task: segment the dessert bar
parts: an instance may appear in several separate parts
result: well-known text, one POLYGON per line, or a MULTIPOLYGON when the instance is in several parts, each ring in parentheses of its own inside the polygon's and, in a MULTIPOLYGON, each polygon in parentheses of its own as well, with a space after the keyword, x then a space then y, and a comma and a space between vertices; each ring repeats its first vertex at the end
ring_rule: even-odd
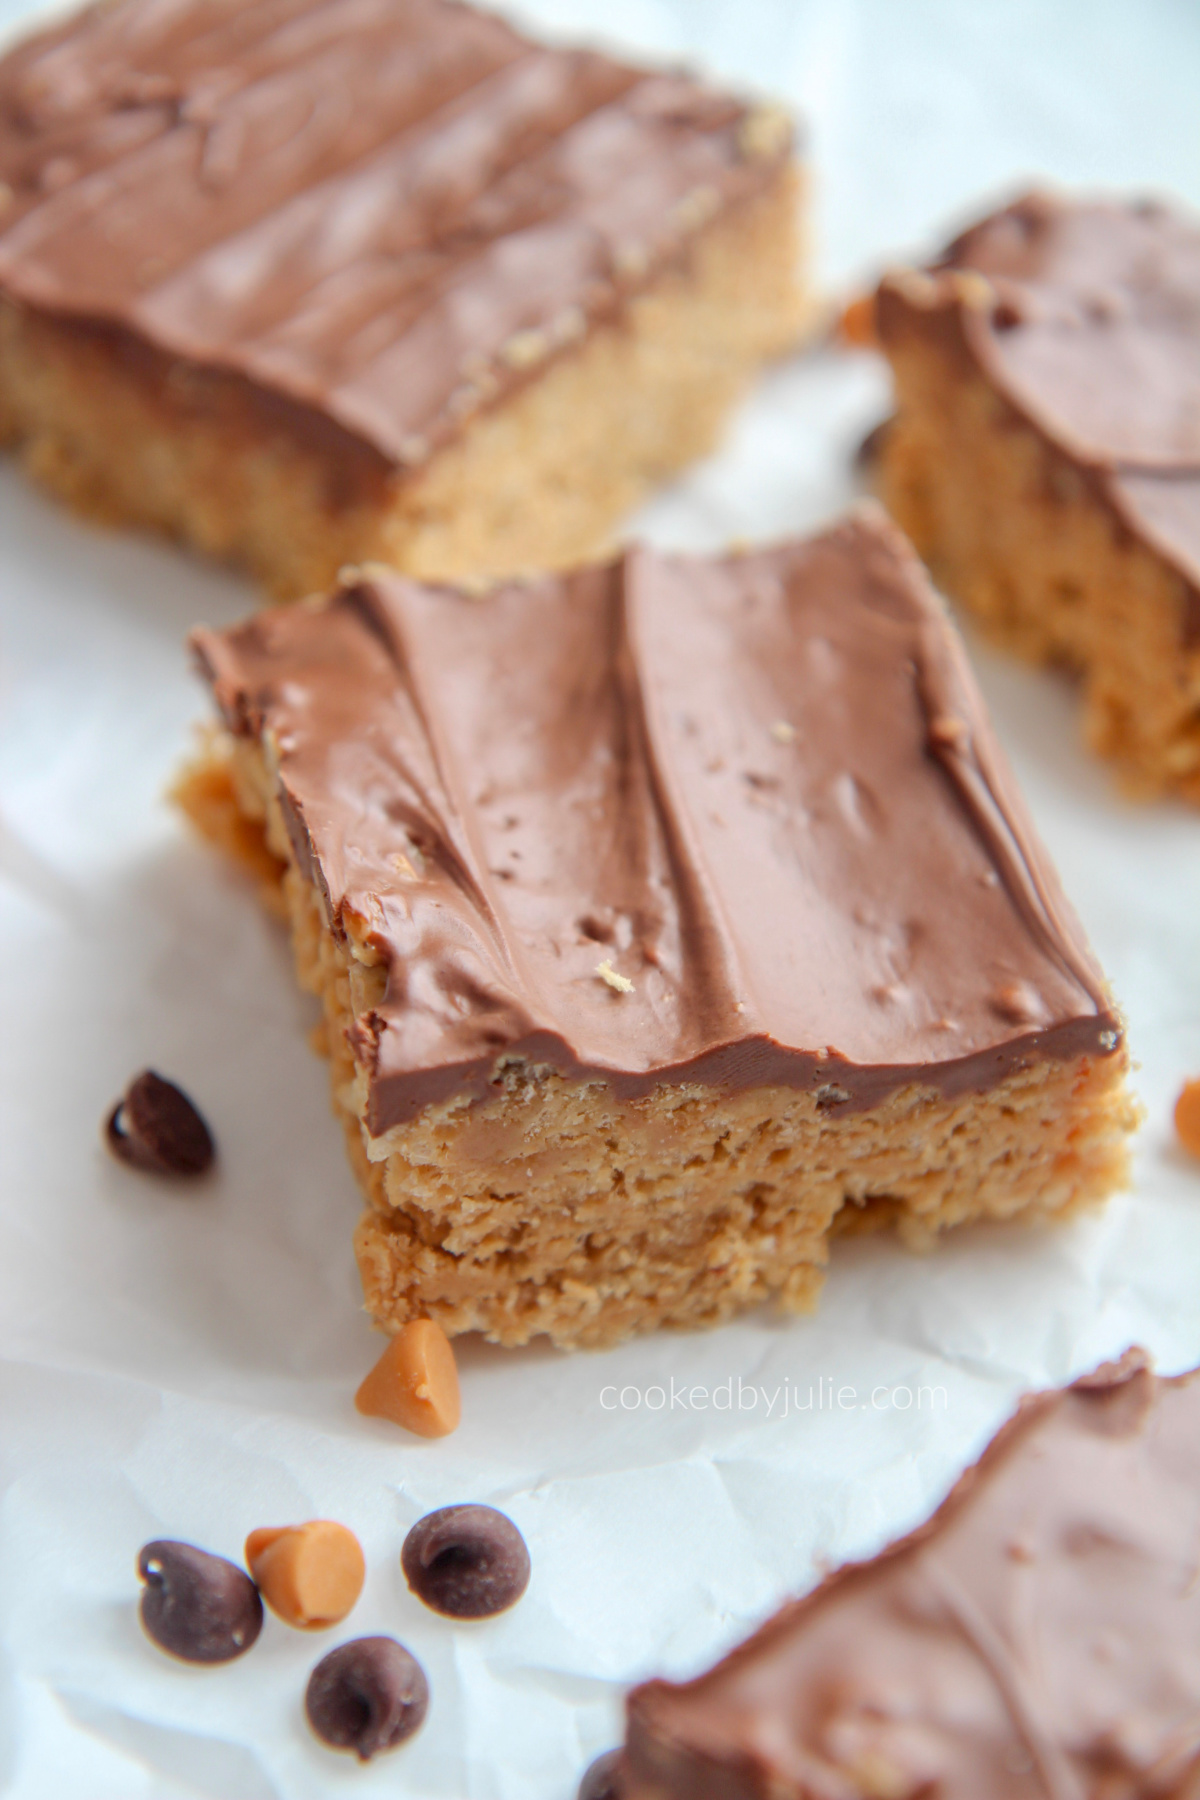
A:
POLYGON ((372 569, 349 575, 331 598, 194 638, 225 729, 178 790, 197 823, 282 882, 302 981, 323 996, 335 1101, 369 1205, 356 1239, 369 1312, 392 1331, 415 1314, 512 1344, 544 1331, 563 1344, 603 1344, 635 1330, 712 1322, 772 1295, 799 1309, 817 1295, 833 1230, 889 1222, 916 1245, 967 1219, 1058 1216, 1105 1194, 1123 1178, 1131 1117, 1122 1024, 1002 761, 961 648, 914 555, 881 513, 873 509, 812 540, 713 560, 631 549, 617 561, 503 586, 480 598, 372 569))
POLYGON ((882 479, 887 503, 949 593, 965 602, 1000 640, 1034 660, 1064 664, 1082 675, 1088 741, 1144 790, 1172 790, 1200 802, 1200 222, 1157 203, 1065 198, 1033 192, 962 234, 929 269, 900 271, 884 279, 876 299, 877 332, 895 373, 899 413, 885 440, 882 479))
POLYGON ((648 72, 594 53, 536 46, 491 14, 440 0, 109 0, 18 46, 0 64, 0 428, 39 478, 86 510, 163 529, 248 567, 284 598, 330 586, 343 563, 375 558, 435 578, 555 566, 591 555, 618 518, 669 472, 707 450, 754 369, 795 342, 804 314, 798 282, 798 180, 787 116, 716 92, 677 72, 648 72))
POLYGON ((1138 1351, 1067 1389, 1028 1398, 928 1523, 869 1562, 843 1567, 803 1600, 787 1607, 710 1672, 684 1685, 650 1682, 630 1695, 628 1740, 618 1788, 628 1800, 1010 1800, 1188 1800, 1200 1789, 1200 1581, 1200 1379, 1157 1379, 1138 1351))

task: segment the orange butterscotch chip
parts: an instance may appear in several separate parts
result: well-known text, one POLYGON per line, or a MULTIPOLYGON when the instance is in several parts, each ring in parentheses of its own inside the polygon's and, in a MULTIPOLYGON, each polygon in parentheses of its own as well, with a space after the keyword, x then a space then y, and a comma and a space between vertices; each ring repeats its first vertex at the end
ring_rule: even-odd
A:
POLYGON ((842 343, 852 348, 871 349, 878 347, 875 320, 875 297, 872 292, 857 297, 849 302, 841 313, 838 323, 838 335, 842 343))
POLYGON ((244 1552, 247 1565, 267 1605, 286 1623, 300 1629, 323 1629, 338 1623, 349 1614, 361 1593, 365 1576, 365 1560, 358 1539, 344 1526, 332 1520, 314 1520, 301 1525, 253 1530, 247 1538, 244 1552))
POLYGON ((462 1414, 457 1369, 451 1345, 443 1330, 430 1319, 416 1319, 402 1327, 356 1392, 356 1406, 361 1413, 387 1418, 420 1435, 433 1438, 449 1434, 457 1427, 462 1414))
POLYGON ((1175 1127, 1179 1138, 1185 1149, 1194 1156, 1200 1157, 1200 1078, 1186 1081, 1176 1103, 1174 1114, 1175 1127))

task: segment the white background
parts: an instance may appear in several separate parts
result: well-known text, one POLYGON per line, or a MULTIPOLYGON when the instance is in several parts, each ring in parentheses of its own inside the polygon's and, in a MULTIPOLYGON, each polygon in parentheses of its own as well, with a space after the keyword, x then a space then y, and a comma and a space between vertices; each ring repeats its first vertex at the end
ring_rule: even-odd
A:
MULTIPOLYGON (((639 1674, 696 1671, 828 1562, 871 1550, 927 1510, 1027 1386, 1057 1382, 1140 1339, 1169 1371, 1200 1361, 1200 1170, 1173 1145, 1169 1109, 1182 1076, 1200 1072, 1200 818, 1173 806, 1132 807, 1078 748, 1076 707, 1066 685, 973 649, 997 722, 1061 872, 1125 1007, 1147 1112, 1133 1192, 1092 1220, 1050 1233, 971 1231, 924 1260, 879 1241, 838 1248, 819 1316, 795 1323, 759 1316, 708 1336, 662 1336, 601 1356, 463 1346, 464 1424, 453 1439, 427 1445, 355 1414, 350 1395, 379 1346, 361 1314, 349 1240, 358 1205, 282 941, 241 880, 186 836, 161 794, 205 702, 181 648, 192 622, 233 622, 254 603, 248 587, 169 550, 80 527, 4 468, 0 486, 0 1792, 27 1800, 257 1800, 397 1792, 443 1800, 569 1800, 583 1764, 618 1737, 622 1688, 639 1674), (177 1535, 236 1558, 249 1528, 325 1514, 346 1521, 365 1543, 369 1585, 348 1626, 319 1639, 270 1620, 251 1655, 224 1670, 189 1670, 156 1653, 136 1625, 133 1559, 146 1538, 177 1535), (525 1531, 535 1568, 528 1596, 502 1620, 456 1627, 423 1611, 404 1589, 397 1558, 405 1528, 430 1506, 470 1499, 502 1505, 525 1531), (427 1667, 434 1701, 420 1737, 365 1770, 307 1736, 300 1705, 308 1668, 333 1642, 373 1630, 397 1634, 427 1667), (149 1063, 185 1084, 219 1137, 221 1172, 203 1187, 174 1189, 114 1164, 99 1145, 100 1120, 132 1072, 149 1063), (685 1382, 898 1389, 942 1386, 945 1406, 828 1409, 797 1415, 603 1410, 605 1384, 649 1386, 685 1382)), ((700 58, 724 77, 786 94, 808 118, 817 173, 817 267, 829 289, 860 281, 897 253, 931 246, 981 204, 1033 177, 1172 190, 1200 202, 1200 10, 1189 0, 992 4, 926 0, 542 0, 524 11, 563 33, 605 31, 630 47, 700 58)), ((870 356, 823 351, 779 371, 745 407, 722 452, 646 513, 639 527, 664 542, 703 546, 809 528, 853 497, 852 445, 887 407, 885 375, 870 356)), ((0 24, 28 9, 0 0, 0 24)))

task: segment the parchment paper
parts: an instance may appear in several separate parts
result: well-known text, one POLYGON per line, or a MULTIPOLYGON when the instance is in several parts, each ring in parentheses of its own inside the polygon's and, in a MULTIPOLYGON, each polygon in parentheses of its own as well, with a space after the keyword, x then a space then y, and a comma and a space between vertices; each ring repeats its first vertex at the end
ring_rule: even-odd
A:
MULTIPOLYGON (((205 703, 181 648, 192 622, 233 622, 254 603, 250 587, 171 550, 80 526, 5 467, 0 485, 0 1792, 25 1800, 289 1800, 402 1792, 420 1800, 568 1800, 587 1760, 618 1738, 623 1688, 642 1674, 695 1672, 828 1564, 873 1549, 927 1511, 1027 1387, 1059 1382, 1140 1339, 1170 1372, 1200 1360, 1200 1170, 1173 1145, 1169 1109, 1182 1076, 1200 1072, 1200 817, 1168 805, 1130 805, 1080 748, 1070 688, 973 647, 997 724, 1072 896, 1125 1006, 1147 1109, 1134 1190, 1097 1217, 1055 1232, 970 1231, 923 1260, 881 1240, 839 1247, 819 1315, 798 1322, 758 1316, 706 1336, 661 1336, 600 1356, 462 1346, 464 1423, 454 1438, 428 1445, 353 1413, 351 1393, 379 1347, 362 1314, 349 1241, 358 1205, 283 942, 240 879, 189 838, 162 793, 205 703), (143 1540, 166 1534, 237 1557, 248 1528, 325 1515, 351 1524, 367 1549, 369 1584, 348 1624, 318 1638, 269 1621, 255 1650, 224 1670, 176 1666, 145 1641, 136 1622, 133 1560, 143 1540), (535 1575, 522 1604, 494 1623, 455 1626, 424 1611, 404 1588, 397 1557, 406 1527, 431 1506, 468 1499, 500 1504, 528 1537, 535 1575), (316 1745, 300 1712, 307 1671, 332 1643, 373 1630, 395 1633, 426 1665, 434 1700, 421 1735, 365 1769, 316 1745), (211 1183, 177 1191, 112 1163, 99 1143, 100 1120, 133 1071, 148 1063, 184 1083, 214 1125, 222 1161, 211 1183)), ((540 0, 525 16, 653 52, 700 59, 726 78, 785 94, 808 116, 816 164, 817 264, 829 288, 865 278, 1033 175, 1200 195, 1200 12, 1180 1, 970 5, 944 0, 540 0)), ((636 528, 665 544, 705 547, 810 528, 854 497, 851 448, 888 405, 885 374, 871 356, 823 350, 773 374, 740 414, 721 453, 648 510, 636 528)))

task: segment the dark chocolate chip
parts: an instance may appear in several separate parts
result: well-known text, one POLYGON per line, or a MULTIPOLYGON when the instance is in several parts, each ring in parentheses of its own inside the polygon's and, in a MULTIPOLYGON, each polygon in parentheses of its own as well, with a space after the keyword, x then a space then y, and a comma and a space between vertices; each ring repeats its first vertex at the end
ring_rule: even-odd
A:
POLYGON ((620 1767, 622 1756, 620 1749, 613 1749, 601 1754, 588 1766, 579 1784, 577 1800, 620 1800, 620 1767))
POLYGON ((403 1742, 418 1730, 428 1710, 429 1692, 425 1674, 413 1656, 396 1641, 383 1635, 350 1641, 329 1653, 314 1667, 307 1686, 305 1704, 308 1718, 315 1735, 332 1748, 352 1750, 364 1761, 403 1742))
POLYGON ((402 1568, 410 1588, 429 1608, 455 1618, 491 1617, 513 1605, 524 1593, 530 1577, 530 1556, 521 1534, 505 1515, 486 1505, 466 1504, 446 1507, 425 1516, 409 1531, 401 1551, 402 1568))
POLYGON ((188 1097, 174 1084, 147 1069, 135 1078, 108 1117, 105 1136, 112 1153, 135 1167, 161 1174, 194 1176, 205 1172, 213 1162, 215 1150, 207 1125, 188 1097))
POLYGON ((244 1571, 229 1561, 185 1543, 161 1540, 145 1544, 138 1557, 138 1574, 146 1584, 140 1603, 141 1622, 148 1635, 163 1649, 187 1662, 222 1663, 241 1655, 255 1643, 263 1623, 263 1607, 256 1585, 244 1571))
POLYGON ((1023 197, 1009 207, 1007 216, 1013 219, 1026 236, 1033 237, 1044 231, 1060 210, 1060 203, 1049 194, 1034 192, 1023 197))
POLYGON ((881 459, 886 439, 893 423, 893 419, 890 415, 879 422, 861 440, 854 454, 854 465, 862 471, 870 471, 875 469, 881 459))

